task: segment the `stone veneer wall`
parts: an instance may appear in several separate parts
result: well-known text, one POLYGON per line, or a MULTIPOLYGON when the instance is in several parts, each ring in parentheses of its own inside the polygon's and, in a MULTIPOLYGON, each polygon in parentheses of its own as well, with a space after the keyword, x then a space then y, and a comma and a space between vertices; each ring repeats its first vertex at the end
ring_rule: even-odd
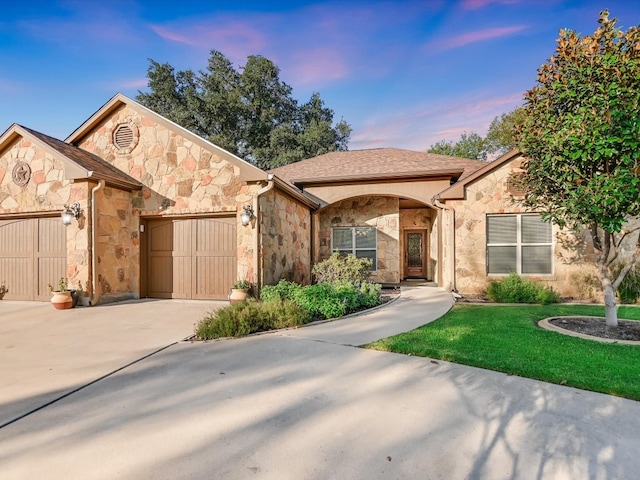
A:
POLYGON ((277 283, 281 278, 307 285, 311 280, 311 214, 310 209, 278 191, 273 189, 260 197, 260 219, 261 245, 260 256, 262 260, 262 279, 263 285, 271 285, 277 283))
MULTIPOLYGON (((497 276, 488 276, 486 272, 486 214, 524 213, 523 209, 512 202, 512 197, 507 188, 508 175, 520 171, 520 160, 517 159, 491 171, 485 176, 467 186, 466 193, 466 200, 448 200, 447 205, 455 208, 455 286, 460 293, 470 295, 483 293, 491 280, 503 277, 497 276)), ((563 296, 580 297, 579 286, 576 282, 576 277, 591 271, 591 266, 572 250, 565 248, 566 243, 583 242, 568 231, 561 232, 554 225, 554 274, 532 277, 552 287, 563 296)))
POLYGON ((400 238, 399 202, 397 197, 376 196, 374 197, 359 197, 338 202, 327 207, 319 213, 318 238, 316 261, 321 261, 329 257, 332 251, 332 228, 343 226, 375 226, 377 230, 377 257, 378 267, 371 277, 372 281, 383 283, 400 283, 400 238))
POLYGON ((139 297, 140 285, 140 258, 139 217, 132 214, 130 193, 109 187, 104 187, 96 192, 96 246, 97 284, 96 292, 98 299, 97 303, 103 303, 121 298, 139 297))
MULTIPOLYGON (((80 284, 84 289, 90 280, 88 245, 90 224, 88 218, 90 182, 72 182, 64 179, 64 164, 26 138, 20 138, 0 155, 0 215, 9 214, 13 215, 46 213, 63 211, 64 205, 80 202, 81 214, 78 220, 73 222, 66 228, 67 240, 67 276, 71 286, 76 287, 80 284), (31 170, 29 182, 23 186, 18 186, 13 182, 12 173, 15 166, 20 161, 27 163, 31 170)), ((48 279, 52 285, 56 285, 59 279, 48 279)))
MULTIPOLYGON (((188 215, 227 212, 236 212, 238 239, 238 278, 247 278, 253 275, 254 237, 252 227, 242 227, 240 220, 243 205, 251 204, 259 186, 243 183, 239 178, 239 169, 214 149, 208 150, 190 140, 130 108, 124 105, 99 124, 91 134, 84 137, 78 146, 83 149, 96 154, 146 186, 139 192, 133 192, 131 213, 133 217, 147 216, 188 215), (122 150, 113 145, 113 131, 121 124, 129 124, 136 134, 137 143, 133 148, 122 150)), ((132 253, 132 258, 139 258, 140 251, 132 253)), ((109 274, 108 283, 113 286, 114 279, 109 274)), ((134 275, 132 286, 136 285, 138 275, 134 275)))

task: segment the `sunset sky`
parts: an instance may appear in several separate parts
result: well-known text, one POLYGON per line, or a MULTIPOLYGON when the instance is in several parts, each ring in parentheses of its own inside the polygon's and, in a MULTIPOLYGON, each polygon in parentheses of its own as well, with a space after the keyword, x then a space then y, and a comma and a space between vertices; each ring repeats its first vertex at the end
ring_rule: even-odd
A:
POLYGON ((204 70, 211 49, 219 50, 237 65, 244 65, 247 55, 260 54, 274 61, 281 68, 281 79, 293 87, 293 96, 303 103, 317 90, 327 106, 334 110, 336 121, 343 117, 353 128, 349 149, 391 147, 424 150, 440 139, 456 140, 463 131, 485 135, 491 119, 520 105, 523 93, 535 84, 537 68, 553 54, 559 28, 570 28, 584 35, 594 33, 599 12, 607 7, 623 29, 640 24, 640 0, 578 1, 547 0, 375 1, 193 1, 171 2, 132 0, 29 1, 5 3, 0 21, 0 134, 15 122, 62 140, 119 91, 132 98, 146 90, 148 59, 170 64, 176 69, 204 70))

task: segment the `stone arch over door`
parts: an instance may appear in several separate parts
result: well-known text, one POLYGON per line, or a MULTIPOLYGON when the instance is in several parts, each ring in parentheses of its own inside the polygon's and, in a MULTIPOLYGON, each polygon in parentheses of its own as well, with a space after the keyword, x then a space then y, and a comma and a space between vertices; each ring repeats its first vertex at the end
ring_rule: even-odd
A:
POLYGON ((366 255, 371 252, 359 252, 356 235, 360 233, 368 234, 364 229, 375 228, 375 259, 376 267, 371 280, 386 284, 396 284, 405 278, 405 229, 421 232, 424 249, 424 271, 421 276, 428 279, 433 279, 434 261, 426 256, 433 249, 431 232, 433 228, 434 220, 437 216, 435 210, 422 202, 398 196, 382 195, 357 196, 340 200, 324 207, 315 213, 314 261, 321 261, 329 257, 333 251, 340 249, 349 250, 343 245, 336 245, 336 231, 340 230, 340 235, 348 235, 348 229, 353 229, 354 238, 352 246, 356 255, 366 255))

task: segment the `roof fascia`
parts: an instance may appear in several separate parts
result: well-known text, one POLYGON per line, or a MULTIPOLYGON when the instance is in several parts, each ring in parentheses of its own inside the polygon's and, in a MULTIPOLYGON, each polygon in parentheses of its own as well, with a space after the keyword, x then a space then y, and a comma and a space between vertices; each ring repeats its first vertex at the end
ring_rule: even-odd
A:
POLYGON ((521 155, 521 153, 517 148, 510 151, 464 178, 463 180, 457 182, 450 187, 446 189, 437 196, 439 200, 461 200, 465 198, 465 192, 467 185, 473 182, 499 167, 521 155))
POLYGON ((299 190, 295 187, 281 179, 273 174, 269 174, 269 180, 273 181, 276 187, 282 191, 305 205, 311 209, 315 210, 319 208, 321 205, 310 198, 303 192, 299 190))
POLYGON ((296 185, 302 185, 306 186, 310 185, 329 184, 340 184, 359 183, 375 181, 375 183, 397 180, 414 180, 427 178, 431 179, 456 176, 462 174, 465 169, 448 169, 408 172, 400 172, 385 174, 372 174, 339 176, 315 178, 307 178, 293 179, 290 181, 296 185))

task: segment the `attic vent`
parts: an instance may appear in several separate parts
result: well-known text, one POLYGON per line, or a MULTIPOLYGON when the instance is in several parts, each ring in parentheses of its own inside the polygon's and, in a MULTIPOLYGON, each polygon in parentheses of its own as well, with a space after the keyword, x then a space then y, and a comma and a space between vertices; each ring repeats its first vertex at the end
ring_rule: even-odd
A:
POLYGON ((130 148, 133 143, 134 139, 134 133, 131 127, 127 124, 122 124, 117 126, 114 132, 113 137, 113 143, 118 149, 122 150, 130 148))
POLYGON ((524 175, 520 172, 512 173, 508 178, 506 183, 507 191, 513 196, 524 196, 524 187, 523 183, 524 179, 524 175))

